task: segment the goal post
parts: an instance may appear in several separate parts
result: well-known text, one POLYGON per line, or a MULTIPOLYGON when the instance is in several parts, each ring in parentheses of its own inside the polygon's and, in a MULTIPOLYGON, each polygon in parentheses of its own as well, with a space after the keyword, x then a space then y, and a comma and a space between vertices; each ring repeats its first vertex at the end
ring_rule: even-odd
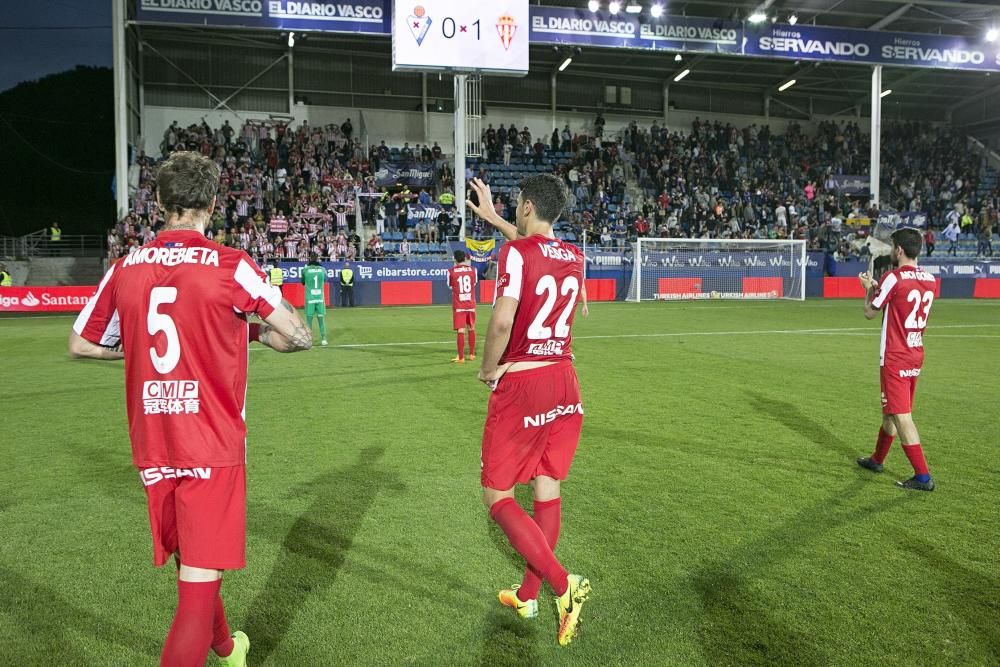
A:
POLYGON ((633 245, 633 269, 627 300, 635 302, 659 300, 665 301, 707 299, 713 298, 735 300, 780 299, 804 300, 807 261, 805 240, 758 240, 639 238, 633 245))

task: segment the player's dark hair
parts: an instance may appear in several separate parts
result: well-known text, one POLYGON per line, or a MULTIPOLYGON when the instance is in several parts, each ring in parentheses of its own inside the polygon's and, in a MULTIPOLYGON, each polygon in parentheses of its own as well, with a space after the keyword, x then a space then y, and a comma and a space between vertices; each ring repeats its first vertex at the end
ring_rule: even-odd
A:
POLYGON ((185 210, 205 210, 210 207, 218 189, 220 174, 220 169, 214 161, 196 152, 183 151, 174 153, 161 164, 157 173, 157 192, 165 213, 170 214, 182 215, 185 210))
POLYGON ((901 248, 908 259, 918 259, 922 246, 922 237, 919 231, 909 228, 896 230, 891 236, 893 246, 901 248))
POLYGON ((454 253, 454 258, 457 263, 461 263, 465 261, 466 257, 466 253, 461 250, 456 250, 454 253))
POLYGON ((311 253, 309 257, 309 264, 319 265, 319 255, 315 253, 311 253))
POLYGON ((522 200, 532 202, 540 220, 552 223, 556 222, 565 209, 569 192, 563 181, 553 174, 545 173, 524 178, 520 183, 521 195, 522 200))

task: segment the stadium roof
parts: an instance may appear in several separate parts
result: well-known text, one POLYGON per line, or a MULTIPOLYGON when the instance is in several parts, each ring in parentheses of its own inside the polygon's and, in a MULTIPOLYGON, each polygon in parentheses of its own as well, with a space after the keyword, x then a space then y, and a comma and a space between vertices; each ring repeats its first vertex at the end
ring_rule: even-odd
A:
MULTIPOLYGON (((673 52, 586 47, 574 55, 572 66, 561 75, 561 86, 573 86, 573 81, 634 86, 637 94, 647 100, 658 94, 659 86, 684 68, 692 71, 681 83, 671 84, 671 101, 680 108, 698 109, 694 102, 699 96, 723 97, 735 113, 741 99, 748 113, 754 113, 751 102, 770 95, 772 114, 807 119, 814 113, 852 115, 858 106, 866 114, 870 96, 871 67, 857 64, 820 63, 708 54, 684 54, 682 62, 675 62, 673 52), (797 83, 783 93, 777 88, 792 78, 797 83)), ((793 13, 799 24, 965 36, 980 42, 990 26, 1000 27, 1000 3, 937 0, 656 0, 669 14, 741 20, 760 9, 779 22, 786 22, 793 13)), ((955 111, 1000 90, 1000 75, 982 72, 886 66, 883 75, 883 88, 893 91, 883 102, 885 117, 947 119, 955 111)), ((183 43, 215 47, 283 49, 284 37, 273 31, 143 25, 142 38, 152 44, 183 43)), ((387 68, 391 51, 389 40, 348 34, 312 33, 295 47, 297 52, 346 56, 387 68)), ((537 46, 531 48, 531 73, 517 88, 532 91, 540 108, 548 106, 547 77, 565 59, 567 47, 537 46)), ((586 8, 587 0, 532 0, 532 5, 586 8)), ((435 85, 430 97, 449 98, 445 87, 435 85)), ((646 13, 654 0, 640 0, 646 13)), ((515 107, 525 101, 513 99, 515 107)), ((634 109, 652 108, 636 104, 634 109)), ((568 106, 560 99, 560 109, 568 106)), ((705 111, 715 112, 715 104, 705 111)))
MULTIPOLYGON (((785 24, 795 14, 798 23, 836 27, 966 36, 978 40, 992 27, 1000 27, 1000 2, 968 2, 957 0, 675 0, 661 3, 670 14, 742 20, 758 9, 785 24)), ((803 63, 725 56, 697 55, 685 60, 684 67, 693 70, 683 81, 686 86, 777 93, 777 87, 791 79, 796 79, 795 86, 776 99, 789 101, 797 107, 810 96, 817 99, 840 98, 846 108, 856 104, 866 104, 870 94, 871 68, 855 64, 803 63)), ((990 77, 989 73, 886 67, 883 76, 883 89, 892 89, 892 98, 884 102, 948 111, 1000 84, 1000 76, 990 77)), ((605 54, 590 49, 574 58, 573 67, 597 69, 608 68, 621 74, 663 72, 663 55, 624 50, 610 62, 605 54)), ((546 0, 538 4, 568 7, 587 6, 580 0, 546 0)), ((641 0, 645 12, 653 2, 641 0)))

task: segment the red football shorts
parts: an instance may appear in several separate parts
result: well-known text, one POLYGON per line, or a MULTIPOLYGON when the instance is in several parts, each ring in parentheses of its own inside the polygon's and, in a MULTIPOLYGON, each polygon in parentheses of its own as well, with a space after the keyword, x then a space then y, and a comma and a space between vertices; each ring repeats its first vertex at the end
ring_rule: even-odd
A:
POLYGON ((140 475, 146 491, 154 555, 154 566, 159 567, 165 564, 174 552, 179 551, 182 564, 198 568, 225 570, 240 569, 245 566, 246 486, 245 466, 179 469, 165 467, 140 469, 140 475))
POLYGON ((883 366, 880 371, 881 398, 883 414, 890 415, 911 413, 917 382, 921 368, 903 368, 888 366, 883 366))
POLYGON ((466 312, 453 311, 453 329, 457 330, 463 328, 474 328, 476 320, 476 312, 474 310, 466 312))
POLYGON ((517 484, 525 484, 535 477, 542 475, 561 480, 566 478, 578 444, 583 418, 578 379, 571 361, 566 361, 544 367, 505 374, 490 397, 482 444, 481 463, 481 483, 483 487, 506 491, 517 484))

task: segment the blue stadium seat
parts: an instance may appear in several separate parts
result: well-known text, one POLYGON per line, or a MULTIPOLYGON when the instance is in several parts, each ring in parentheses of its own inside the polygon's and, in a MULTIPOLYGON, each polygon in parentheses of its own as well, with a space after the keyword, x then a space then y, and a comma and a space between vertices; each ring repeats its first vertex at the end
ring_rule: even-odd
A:
POLYGON ((428 244, 424 243, 417 243, 416 246, 416 253, 421 254, 426 254, 429 252, 429 248, 428 244))

